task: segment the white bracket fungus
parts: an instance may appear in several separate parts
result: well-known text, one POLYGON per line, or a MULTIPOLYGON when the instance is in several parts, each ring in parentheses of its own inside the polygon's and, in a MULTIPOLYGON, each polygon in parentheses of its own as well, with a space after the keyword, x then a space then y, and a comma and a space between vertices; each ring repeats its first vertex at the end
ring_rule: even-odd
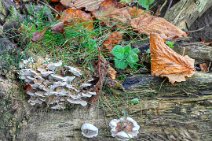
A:
POLYGON ((88 80, 79 76, 83 75, 82 71, 77 68, 71 66, 67 66, 63 67, 61 61, 54 63, 46 63, 44 60, 37 62, 31 58, 27 60, 23 60, 20 64, 21 67, 19 73, 19 78, 23 80, 29 88, 26 92, 31 98, 27 101, 32 105, 36 105, 36 104, 40 105, 45 103, 53 109, 65 109, 65 104, 69 103, 72 104, 79 104, 83 106, 87 105, 86 99, 97 94, 92 89, 93 84, 89 83, 89 78, 88 80), (85 90, 84 88, 89 86, 89 88, 85 90), (65 73, 69 71, 71 73, 65 73))
POLYGON ((112 136, 118 139, 119 140, 123 141, 127 141, 131 139, 136 137, 139 132, 140 127, 137 123, 136 121, 129 117, 123 117, 119 119, 114 119, 110 121, 109 125, 111 128, 111 132, 112 136))
POLYGON ((81 128, 81 132, 84 137, 88 138, 92 138, 97 136, 98 134, 98 128, 93 125, 88 123, 84 123, 81 128))

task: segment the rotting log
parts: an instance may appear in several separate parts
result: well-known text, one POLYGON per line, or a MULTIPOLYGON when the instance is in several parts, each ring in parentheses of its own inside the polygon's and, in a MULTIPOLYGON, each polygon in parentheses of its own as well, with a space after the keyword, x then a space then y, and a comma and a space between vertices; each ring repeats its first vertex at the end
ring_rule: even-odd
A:
MULTIPOLYGON (((212 74, 195 73, 195 75, 184 82, 173 85, 161 79, 153 77, 149 75, 140 75, 127 78, 124 85, 127 89, 125 92, 119 91, 121 94, 117 96, 125 95, 129 96, 136 93, 141 96, 143 95, 139 104, 135 105, 128 105, 127 109, 130 116, 137 120, 141 128, 138 138, 134 140, 151 141, 168 141, 166 140, 189 141, 209 141, 211 138, 211 126, 212 110, 211 112, 212 104, 212 74), (148 98, 153 92, 154 96, 148 98)), ((88 139, 83 138, 80 131, 81 125, 85 122, 92 123, 98 127, 100 133, 98 137, 93 139, 95 141, 100 141, 104 140, 109 141, 114 141, 116 140, 110 136, 110 129, 108 125, 109 121, 113 118, 117 118, 117 113, 112 110, 100 109, 98 107, 89 109, 80 107, 76 107, 70 111, 60 111, 38 112, 32 113, 27 123, 18 136, 16 140, 32 140, 45 141, 66 140, 85 141, 88 139)), ((126 104, 125 100, 121 100, 122 105, 126 104)), ((116 110, 121 111, 123 107, 121 106, 116 110)), ((107 100, 106 96, 103 96, 103 100, 107 100)))
POLYGON ((192 58, 195 59, 195 60, 200 62, 201 61, 212 61, 212 46, 208 46, 202 43, 198 42, 194 42, 190 43, 186 42, 179 42, 175 45, 174 49, 176 52, 182 55, 187 55, 192 58))
POLYGON ((127 89, 127 93, 134 93, 138 92, 142 94, 142 91, 144 91, 143 93, 146 95, 148 95, 148 93, 152 93, 161 95, 162 94, 164 96, 170 96, 168 97, 175 95, 175 96, 186 95, 190 94, 194 96, 205 95, 212 93, 212 74, 210 73, 205 73, 197 72, 190 78, 188 78, 188 80, 184 82, 178 83, 173 84, 175 85, 171 85, 166 79, 156 78, 158 77, 153 77, 150 75, 141 75, 130 77, 126 79, 123 85, 127 89))
MULTIPOLYGON (((142 127, 142 134, 140 134, 140 140, 172 140, 195 140, 209 141, 211 138, 211 132, 212 126, 211 122, 212 116, 212 74, 206 73, 199 73, 197 72, 190 78, 186 82, 177 83, 173 85, 161 79, 153 77, 149 75, 142 75, 130 77, 126 79, 124 85, 127 89, 125 93, 130 97, 130 95, 138 94, 142 97, 140 103, 136 105, 132 105, 128 107, 129 114, 138 119, 140 124, 142 127), (155 96, 149 98, 146 96, 154 94, 155 96)), ((111 116, 115 114, 112 110, 110 113, 108 112, 107 116, 111 116)))

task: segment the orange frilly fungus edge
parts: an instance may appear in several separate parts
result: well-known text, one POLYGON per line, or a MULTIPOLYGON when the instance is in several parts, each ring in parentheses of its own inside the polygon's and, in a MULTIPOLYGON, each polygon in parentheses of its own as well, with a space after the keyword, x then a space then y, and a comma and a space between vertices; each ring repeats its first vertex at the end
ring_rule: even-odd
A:
POLYGON ((152 33, 154 34, 150 34, 150 42, 151 62, 151 73, 153 76, 166 77, 167 77, 172 84, 176 83, 174 82, 179 82, 186 81, 186 77, 190 77, 195 73, 194 64, 194 59, 192 59, 188 56, 182 56, 178 54, 170 48, 164 43, 164 39, 158 34, 156 33, 152 33))

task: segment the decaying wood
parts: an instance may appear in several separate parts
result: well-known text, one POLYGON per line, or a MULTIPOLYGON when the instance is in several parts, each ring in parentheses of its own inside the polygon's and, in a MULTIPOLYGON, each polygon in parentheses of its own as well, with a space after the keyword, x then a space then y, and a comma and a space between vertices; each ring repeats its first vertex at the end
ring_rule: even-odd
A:
POLYGON ((208 46, 202 43, 196 42, 189 43, 183 42, 179 43, 176 43, 175 48, 174 46, 174 50, 178 53, 182 55, 187 55, 192 58, 196 60, 197 63, 203 61, 212 61, 212 46, 208 46))
POLYGON ((193 76, 186 81, 181 83, 177 83, 173 85, 167 82, 163 82, 166 80, 159 78, 153 77, 150 75, 143 75, 130 77, 127 79, 126 80, 123 85, 128 90, 127 93, 140 93, 144 95, 155 94, 159 94, 159 95, 163 94, 163 96, 172 96, 173 94, 177 96, 188 94, 199 95, 207 93, 209 94, 210 92, 212 95, 212 74, 208 73, 204 73, 196 72, 193 76))
MULTIPOLYGON (((114 91, 120 93, 120 95, 114 94, 116 96, 122 97, 127 94, 129 99, 136 94, 141 98, 140 104, 128 106, 126 110, 128 111, 129 115, 135 119, 140 124, 141 128, 137 141, 165 141, 169 140, 171 141, 175 140, 180 141, 210 141, 211 137, 210 133, 212 128, 211 126, 212 110, 211 112, 212 104, 212 74, 196 73, 193 77, 188 79, 188 81, 173 85, 158 78, 153 77, 149 75, 141 75, 128 78, 124 84, 127 89, 125 92, 121 91, 114 91)), ((85 122, 92 123, 99 128, 100 133, 98 137, 91 140, 102 141, 100 140, 115 141, 115 139, 111 138, 110 131, 108 124, 112 118, 118 118, 116 111, 122 111, 123 106, 127 103, 123 99, 118 107, 116 107, 117 102, 115 100, 113 104, 108 105, 111 109, 118 108, 115 110, 108 110, 104 113, 101 109, 96 108, 84 109, 80 107, 76 107, 71 111, 59 111, 61 112, 51 111, 47 113, 39 112, 33 112, 27 125, 18 136, 18 140, 23 140, 36 139, 41 141, 48 140, 52 141, 56 139, 84 141, 86 139, 82 137, 80 129, 82 124, 85 122)), ((103 98, 104 102, 108 102, 106 96, 103 98)))
POLYGON ((192 23, 200 16, 209 8, 212 6, 212 1, 210 0, 181 0, 176 4, 166 13, 165 18, 169 21, 173 23, 175 25, 182 29, 186 29, 191 26, 192 23))

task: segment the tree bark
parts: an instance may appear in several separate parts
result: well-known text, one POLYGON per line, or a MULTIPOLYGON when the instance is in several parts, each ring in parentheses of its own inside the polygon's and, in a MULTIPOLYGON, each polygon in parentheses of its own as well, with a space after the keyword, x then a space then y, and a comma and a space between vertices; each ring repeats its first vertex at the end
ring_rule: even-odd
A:
POLYGON ((203 14, 206 10, 212 6, 212 1, 210 0, 182 0, 176 4, 168 11, 167 12, 165 16, 166 19, 171 22, 177 26, 182 29, 186 29, 190 27, 195 20, 203 14))
POLYGON ((178 42, 180 43, 176 43, 174 49, 176 52, 182 55, 187 55, 192 58, 196 60, 197 63, 203 61, 212 61, 212 46, 208 46, 202 43, 198 42, 194 42, 190 43, 186 42, 178 42))

